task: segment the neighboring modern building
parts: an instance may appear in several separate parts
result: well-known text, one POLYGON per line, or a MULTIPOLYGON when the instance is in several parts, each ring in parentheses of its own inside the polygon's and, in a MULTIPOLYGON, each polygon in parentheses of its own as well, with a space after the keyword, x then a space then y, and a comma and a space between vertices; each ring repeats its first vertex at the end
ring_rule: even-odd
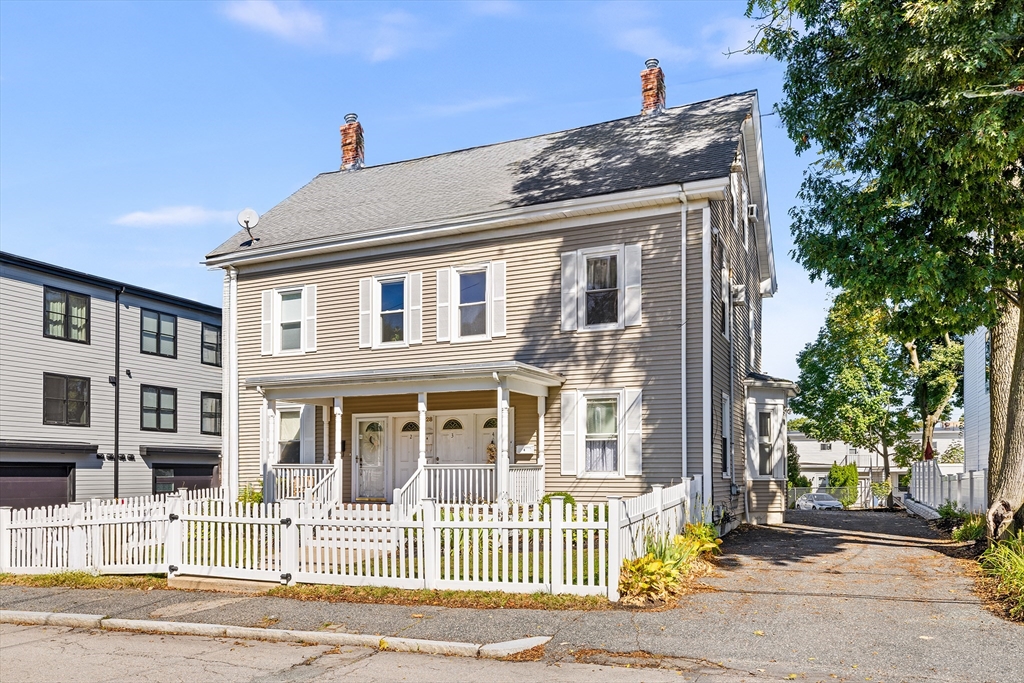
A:
MULTIPOLYGON (((798 431, 790 431, 788 437, 797 449, 801 474, 809 479, 814 487, 827 485, 828 473, 833 463, 843 465, 852 463, 857 465, 861 479, 873 482, 882 482, 884 469, 881 455, 871 449, 857 448, 841 441, 827 442, 817 441, 798 431)), ((932 446, 936 458, 955 444, 963 444, 965 430, 959 423, 948 421, 937 424, 932 436, 932 446)), ((897 467, 892 458, 893 452, 890 456, 890 478, 894 486, 898 483, 897 476, 906 473, 909 469, 897 467)), ((910 433, 910 441, 920 444, 922 439, 921 431, 910 433)), ((942 467, 951 471, 958 471, 961 465, 943 465, 942 467)))
POLYGON ((219 485, 221 434, 221 312, 219 308, 5 253, 0 253, 0 505, 18 507, 56 504, 115 496, 115 464, 118 475, 117 496, 135 496, 219 485), (118 448, 115 452, 115 420, 119 425, 118 448), (120 373, 115 370, 119 337, 120 373))
POLYGON ((377 166, 365 166, 362 125, 350 114, 341 130, 342 168, 319 176, 262 216, 251 235, 243 230, 208 254, 207 264, 225 269, 225 482, 230 491, 263 480, 270 496, 306 494, 346 501, 396 502, 395 496, 532 502, 545 492, 569 492, 580 502, 635 496, 693 475, 703 476, 703 501, 727 529, 744 519, 780 522, 785 508, 786 404, 796 385, 761 373, 762 301, 777 292, 757 94, 748 92, 665 109, 663 74, 654 61, 642 74, 642 114, 571 130, 377 166))
POLYGON ((965 453, 964 472, 988 469, 990 442, 990 395, 989 378, 990 356, 990 337, 987 328, 981 328, 964 337, 964 443, 965 453))

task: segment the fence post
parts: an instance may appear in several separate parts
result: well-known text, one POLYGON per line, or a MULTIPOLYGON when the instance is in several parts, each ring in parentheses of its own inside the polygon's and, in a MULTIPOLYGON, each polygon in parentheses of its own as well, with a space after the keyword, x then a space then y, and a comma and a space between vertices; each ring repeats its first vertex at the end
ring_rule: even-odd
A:
POLYGON ((182 563, 183 521, 179 518, 183 512, 183 505, 181 495, 174 492, 166 497, 166 509, 169 521, 166 530, 164 542, 164 558, 167 565, 167 574, 169 578, 178 573, 182 563))
POLYGON ((72 571, 86 569, 86 528, 82 524, 84 517, 84 502, 72 502, 68 504, 69 514, 68 569, 72 571))
POLYGON ((302 499, 290 496, 281 500, 281 579, 281 583, 287 585, 294 585, 299 566, 299 536, 298 521, 300 517, 302 499))
POLYGON ((435 532, 435 526, 436 504, 433 498, 422 499, 420 508, 422 520, 422 531, 423 563, 421 577, 424 583, 424 589, 436 589, 440 565, 440 558, 439 537, 435 532))
POLYGON ((562 592, 564 581, 564 561, 563 557, 565 548, 563 528, 565 498, 561 496, 553 496, 550 501, 549 508, 551 547, 551 594, 557 594, 562 592))
POLYGON ((608 534, 607 596, 609 601, 617 602, 620 598, 618 589, 622 559, 621 545, 622 507, 621 497, 611 495, 608 499, 608 514, 607 518, 608 534))
POLYGON ((969 509, 972 513, 975 511, 974 504, 974 472, 972 471, 967 472, 968 478, 968 501, 969 509))
POLYGON ((11 527, 12 519, 12 508, 5 506, 0 508, 0 573, 6 573, 10 571, 11 557, 11 548, 13 541, 13 531, 11 527))

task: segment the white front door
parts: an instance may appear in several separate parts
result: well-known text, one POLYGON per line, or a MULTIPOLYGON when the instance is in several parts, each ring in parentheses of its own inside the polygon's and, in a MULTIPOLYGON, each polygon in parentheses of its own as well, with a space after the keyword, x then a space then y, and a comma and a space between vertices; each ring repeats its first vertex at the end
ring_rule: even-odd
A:
POLYGON ((473 452, 474 444, 474 426, 472 414, 435 415, 435 447, 436 461, 441 464, 470 464, 476 462, 473 452))
POLYGON ((480 413, 475 415, 476 421, 476 446, 474 450, 474 454, 478 463, 496 462, 498 435, 497 417, 493 414, 480 413), (490 457, 489 452, 494 452, 494 458, 490 457))
POLYGON ((372 499, 381 500, 385 499, 386 432, 384 419, 359 419, 357 423, 357 444, 358 488, 357 495, 359 499, 372 499))
POLYGON ((404 486, 416 470, 418 466, 419 448, 419 426, 417 417, 393 418, 396 432, 395 436, 394 463, 394 477, 393 488, 400 488, 404 486))

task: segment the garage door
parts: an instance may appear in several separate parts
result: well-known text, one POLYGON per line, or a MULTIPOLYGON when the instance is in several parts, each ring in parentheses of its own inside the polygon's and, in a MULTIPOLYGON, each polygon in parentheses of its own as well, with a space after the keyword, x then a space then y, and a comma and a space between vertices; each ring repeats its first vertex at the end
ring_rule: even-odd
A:
POLYGON ((215 465, 193 464, 154 464, 153 468, 154 476, 154 494, 174 492, 179 489, 187 489, 191 490, 211 488, 215 487, 215 465))
POLYGON ((34 507, 65 504, 74 500, 74 464, 36 463, 0 463, 0 506, 9 506, 13 508, 34 507))

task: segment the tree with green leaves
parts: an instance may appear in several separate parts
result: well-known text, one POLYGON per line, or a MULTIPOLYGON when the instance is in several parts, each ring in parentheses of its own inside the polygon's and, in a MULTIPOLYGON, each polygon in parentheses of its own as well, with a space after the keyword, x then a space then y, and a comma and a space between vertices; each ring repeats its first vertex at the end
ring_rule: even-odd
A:
POLYGON ((792 409, 804 417, 799 423, 801 431, 819 441, 843 441, 854 447, 877 453, 882 459, 885 480, 890 477, 890 459, 895 453, 896 445, 907 441, 914 424, 907 398, 912 379, 902 346, 884 332, 886 313, 878 309, 865 309, 845 293, 836 297, 816 340, 805 347, 798 356, 800 394, 790 401, 792 409))
POLYGON ((808 488, 812 485, 806 476, 801 475, 801 471, 799 463, 799 454, 795 445, 791 441, 787 439, 787 476, 790 487, 795 488, 808 488))
POLYGON ((1024 142, 1024 7, 1019 0, 975 0, 969 3, 940 0, 750 0, 747 13, 759 22, 759 31, 748 50, 780 59, 786 66, 784 97, 776 109, 798 152, 813 152, 818 156, 806 172, 792 218, 796 257, 812 275, 864 302, 895 311, 886 328, 899 340, 937 339, 948 333, 964 335, 983 325, 991 331, 991 432, 989 474, 989 535, 1003 535, 1017 511, 1024 515, 1024 142))
POLYGON ((840 465, 833 461, 828 474, 828 484, 831 489, 835 489, 837 499, 847 508, 851 506, 856 502, 858 497, 859 475, 856 464, 840 465))

